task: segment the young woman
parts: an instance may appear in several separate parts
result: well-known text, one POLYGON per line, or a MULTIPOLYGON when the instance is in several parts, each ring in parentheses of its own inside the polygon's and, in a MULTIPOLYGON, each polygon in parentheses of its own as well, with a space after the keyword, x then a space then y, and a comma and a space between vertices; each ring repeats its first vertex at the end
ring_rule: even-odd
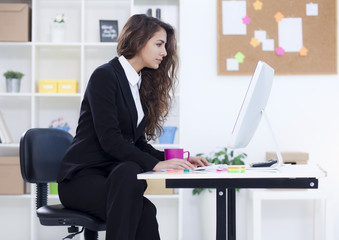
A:
POLYGON ((171 99, 170 92, 174 89, 177 65, 176 42, 174 30, 171 26, 151 17, 144 15, 134 15, 128 21, 119 36, 117 50, 119 56, 96 69, 89 80, 82 104, 76 135, 62 162, 58 178, 60 200, 67 207, 81 210, 91 214, 105 221, 107 226, 106 235, 107 240, 146 240, 160 239, 156 217, 156 207, 143 195, 147 186, 145 181, 137 180, 137 174, 147 171, 159 171, 166 168, 177 168, 192 169, 198 165, 204 166, 209 164, 205 159, 197 157, 191 157, 189 161, 181 159, 173 159, 164 161, 164 152, 154 149, 146 140, 155 139, 170 109, 171 99))

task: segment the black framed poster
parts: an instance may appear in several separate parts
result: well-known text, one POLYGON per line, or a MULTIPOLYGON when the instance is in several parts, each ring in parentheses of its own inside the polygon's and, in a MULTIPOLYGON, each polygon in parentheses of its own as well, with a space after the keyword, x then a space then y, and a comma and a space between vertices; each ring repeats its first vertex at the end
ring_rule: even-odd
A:
POLYGON ((103 42, 117 42, 118 34, 118 21, 116 20, 99 20, 100 26, 100 41, 103 42))

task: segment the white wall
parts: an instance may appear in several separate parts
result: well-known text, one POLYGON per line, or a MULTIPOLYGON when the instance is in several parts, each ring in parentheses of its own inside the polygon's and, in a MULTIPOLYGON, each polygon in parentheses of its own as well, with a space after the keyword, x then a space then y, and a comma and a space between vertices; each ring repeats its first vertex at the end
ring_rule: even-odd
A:
MULTIPOLYGON (((181 132, 182 146, 194 153, 204 152, 208 153, 226 145, 228 133, 232 127, 249 82, 251 76, 217 76, 217 55, 216 0, 186 0, 181 2, 181 71, 183 80, 181 86, 182 115, 181 132)), ((310 153, 310 160, 320 164, 328 171, 328 178, 320 181, 320 188, 328 192, 327 239, 335 239, 339 234, 339 228, 335 226, 339 221, 339 158, 339 78, 337 73, 336 75, 284 75, 276 76, 267 109, 268 114, 276 135, 281 151, 301 151, 310 153)), ((263 121, 250 144, 244 151, 248 154, 249 160, 258 161, 264 160, 265 152, 274 150, 273 142, 267 131, 266 126, 263 121)), ((185 221, 189 221, 186 239, 201 239, 200 235, 197 209, 199 205, 198 198, 191 197, 190 191, 186 191, 186 204, 185 221)), ((246 218, 246 212, 240 212, 239 218, 246 218)), ((246 239, 246 234, 240 233, 239 239, 246 239)), ((244 220, 242 227, 246 225, 244 220)))

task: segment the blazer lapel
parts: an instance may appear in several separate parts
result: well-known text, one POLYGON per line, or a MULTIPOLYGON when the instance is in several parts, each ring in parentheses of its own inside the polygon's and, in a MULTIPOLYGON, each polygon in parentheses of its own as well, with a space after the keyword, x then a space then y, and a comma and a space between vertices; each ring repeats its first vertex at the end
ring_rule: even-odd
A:
POLYGON ((145 130, 147 121, 147 110, 146 106, 142 100, 141 99, 141 104, 143 109, 144 115, 143 119, 141 121, 136 130, 136 138, 138 139, 140 136, 145 134, 145 130))
POLYGON ((128 80, 124 71, 117 57, 110 61, 110 62, 115 68, 117 70, 118 78, 120 83, 121 89, 126 100, 128 107, 131 119, 132 119, 132 127, 134 135, 134 137, 136 133, 137 117, 137 110, 134 101, 129 84, 128 80))
POLYGON ((144 135, 146 124, 147 120, 146 122, 146 116, 144 116, 142 120, 138 126, 136 130, 136 139, 138 139, 143 133, 144 135))

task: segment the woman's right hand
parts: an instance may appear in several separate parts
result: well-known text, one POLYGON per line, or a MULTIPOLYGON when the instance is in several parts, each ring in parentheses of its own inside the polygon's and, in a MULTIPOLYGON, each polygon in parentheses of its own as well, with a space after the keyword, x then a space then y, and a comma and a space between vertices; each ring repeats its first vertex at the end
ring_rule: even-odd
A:
POLYGON ((173 159, 161 161, 158 162, 153 169, 153 171, 159 172, 163 169, 188 169, 192 170, 195 169, 194 165, 193 165, 185 159, 179 159, 175 158, 173 159))

